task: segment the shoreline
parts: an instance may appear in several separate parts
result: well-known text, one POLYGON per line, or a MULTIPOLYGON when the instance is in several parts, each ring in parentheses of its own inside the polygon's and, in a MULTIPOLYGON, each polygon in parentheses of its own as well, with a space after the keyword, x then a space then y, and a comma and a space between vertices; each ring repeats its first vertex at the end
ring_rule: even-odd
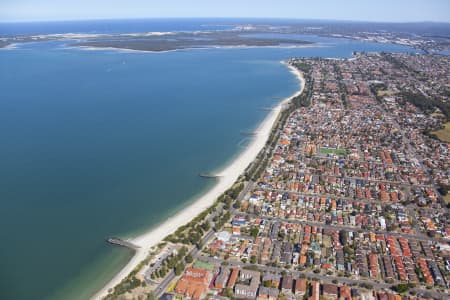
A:
POLYGON ((9 44, 8 44, 4 46, 0 47, 0 50, 12 50, 17 49, 18 45, 18 43, 11 43, 9 44))
POLYGON ((95 293, 91 299, 101 299, 108 294, 108 290, 113 288, 123 280, 142 261, 147 257, 149 250, 160 242, 167 236, 176 231, 178 227, 182 226, 188 223, 196 216, 211 206, 221 194, 234 184, 240 175, 244 173, 249 164, 253 162, 269 138, 273 127, 278 119, 280 114, 291 100, 301 94, 304 90, 305 82, 303 75, 300 71, 291 66, 286 61, 280 62, 287 67, 291 73, 295 75, 299 81, 299 90, 292 95, 279 102, 275 108, 271 110, 257 128, 257 134, 246 148, 234 159, 217 174, 222 176, 218 178, 218 182, 210 189, 200 196, 186 207, 174 215, 147 232, 129 241, 140 247, 129 261, 105 286, 95 293))

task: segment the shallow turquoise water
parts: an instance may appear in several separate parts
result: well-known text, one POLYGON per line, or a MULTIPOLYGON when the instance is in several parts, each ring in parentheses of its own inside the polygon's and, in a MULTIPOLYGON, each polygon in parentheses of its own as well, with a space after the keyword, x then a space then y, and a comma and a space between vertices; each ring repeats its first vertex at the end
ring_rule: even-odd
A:
POLYGON ((151 54, 114 51, 88 51, 66 48, 60 43, 29 44, 14 50, 0 50, 0 135, 2 142, 0 149, 0 240, 0 295, 2 299, 84 299, 111 278, 129 258, 130 253, 107 245, 103 240, 109 236, 129 237, 149 229, 184 207, 197 195, 208 189, 214 182, 198 178, 197 173, 219 169, 242 150, 240 131, 255 129, 267 112, 258 108, 274 105, 273 97, 286 97, 298 90, 298 80, 278 61, 294 56, 348 57, 354 51, 405 51, 409 49, 398 46, 331 40, 320 47, 289 49, 274 48, 193 50, 151 54))

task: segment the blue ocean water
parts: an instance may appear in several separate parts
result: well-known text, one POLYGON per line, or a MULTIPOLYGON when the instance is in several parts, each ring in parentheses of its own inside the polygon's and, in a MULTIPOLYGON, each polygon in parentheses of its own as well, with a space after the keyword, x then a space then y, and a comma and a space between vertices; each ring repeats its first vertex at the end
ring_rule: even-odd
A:
MULTIPOLYGON (((301 48, 199 49, 160 53, 143 53, 119 51, 89 51, 66 47, 61 42, 30 43, 11 50, 0 50, 0 136, 3 142, 0 148, 0 241, 0 299, 86 299, 112 277, 129 259, 131 253, 107 245, 103 240, 109 236, 129 237, 149 229, 184 207, 197 195, 211 187, 214 182, 198 178, 198 173, 221 168, 242 150, 243 137, 239 131, 255 129, 267 113, 259 108, 274 104, 273 97, 287 97, 298 89, 298 81, 280 61, 294 56, 349 57, 353 51, 383 51, 404 52, 412 49, 393 45, 320 38, 318 46, 301 48)), ((171 31, 175 28, 203 28, 203 20, 195 24, 175 25, 165 21, 151 28, 146 25, 145 31, 171 31)), ((78 30, 59 28, 60 24, 47 25, 39 32, 73 32, 78 30)), ((114 31, 136 30, 125 21, 106 29, 114 31)), ((87 32, 102 31, 95 22, 80 26, 87 32)), ((15 31, 30 31, 18 25, 15 31)))
POLYGON ((35 22, 13 23, 0 23, 0 35, 47 34, 72 33, 112 34, 115 33, 128 33, 158 31, 160 32, 179 31, 214 30, 229 29, 233 27, 229 20, 206 19, 193 19, 185 18, 183 19, 148 19, 102 20, 78 21, 47 21, 35 22))
POLYGON ((450 55, 450 50, 442 50, 444 51, 439 51, 438 54, 444 55, 448 55, 446 56, 450 55))

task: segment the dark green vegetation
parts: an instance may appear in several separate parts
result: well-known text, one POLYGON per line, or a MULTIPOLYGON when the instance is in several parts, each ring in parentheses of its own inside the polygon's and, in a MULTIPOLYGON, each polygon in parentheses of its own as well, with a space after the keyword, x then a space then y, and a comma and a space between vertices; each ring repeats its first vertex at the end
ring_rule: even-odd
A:
POLYGON ((168 51, 182 49, 211 47, 222 46, 267 46, 296 45, 311 44, 311 42, 296 40, 295 39, 261 38, 247 37, 235 32, 225 31, 216 31, 212 32, 196 32, 198 33, 186 32, 173 33, 162 36, 131 35, 110 36, 95 38, 74 44, 76 46, 101 47, 106 47, 148 51, 168 51))
POLYGON ((213 220, 216 229, 221 227, 232 217, 228 210, 229 210, 242 190, 244 186, 244 182, 238 182, 226 191, 220 196, 218 198, 215 204, 195 217, 192 221, 185 225, 180 227, 172 234, 166 237, 165 240, 174 243, 181 243, 187 245, 194 245, 199 247, 202 236, 210 229, 210 223, 206 218, 215 212, 216 214, 213 220), (220 213, 216 210, 221 202, 223 206, 224 211, 220 213))
MULTIPOLYGON (((403 101, 403 103, 409 102, 426 113, 432 113, 438 108, 445 116, 450 121, 450 103, 442 101, 438 96, 432 96, 434 97, 424 95, 424 93, 418 90, 402 90, 398 95, 403 101)), ((407 70, 411 75, 420 80, 427 80, 427 77, 424 73, 409 66, 392 55, 386 53, 382 53, 383 57, 395 67, 403 70, 407 70)), ((384 84, 379 84, 375 86, 371 86, 371 90, 377 98, 377 100, 381 100, 380 99, 377 92, 387 89, 384 84)), ((450 91, 449 89, 444 87, 440 92, 442 94, 448 95, 450 91)))
MULTIPOLYGON (((155 271, 151 276, 151 279, 164 278, 169 271, 173 270, 176 275, 180 275, 183 271, 185 267, 185 263, 188 263, 188 258, 191 255, 186 255, 188 251, 188 248, 183 246, 178 251, 176 255, 172 254, 166 259, 162 263, 162 267, 155 271)), ((140 280, 135 276, 139 270, 151 260, 152 256, 149 256, 143 261, 123 280, 111 290, 105 298, 107 300, 117 299, 118 296, 126 293, 140 286, 144 286, 147 284, 145 282, 140 280)), ((164 243, 159 245, 159 249, 163 247, 164 243)))
POLYGON ((442 183, 440 183, 439 186, 438 190, 441 195, 448 198, 449 193, 450 189, 450 186, 446 184, 442 183))
POLYGON ((364 283, 360 283, 359 286, 366 289, 371 290, 373 289, 373 285, 372 285, 368 283, 362 282, 364 283))
POLYGON ((450 103, 444 102, 437 98, 433 98, 427 97, 419 93, 412 92, 404 91, 400 94, 404 100, 414 105, 423 111, 427 113, 432 113, 438 107, 445 116, 446 116, 447 120, 450 120, 450 103))
POLYGON ((392 286, 392 290, 396 291, 398 293, 403 293, 407 292, 410 288, 414 288, 416 286, 412 283, 407 283, 409 284, 403 283, 399 284, 395 286, 392 286))
POLYGON ((297 66, 295 67, 304 73, 309 73, 309 72, 311 68, 312 67, 308 64, 303 62, 296 62, 295 66, 297 66))
POLYGON ((242 182, 237 184, 236 184, 225 192, 220 196, 219 195, 218 201, 224 203, 224 209, 228 209, 233 205, 234 208, 237 208, 236 202, 233 201, 238 197, 238 196, 244 187, 244 183, 242 182))
POLYGON ((376 84, 372 84, 370 85, 370 89, 372 93, 375 97, 378 102, 379 103, 381 104, 383 99, 384 98, 379 95, 379 91, 383 91, 387 90, 387 88, 386 84, 382 83, 378 83, 376 84))

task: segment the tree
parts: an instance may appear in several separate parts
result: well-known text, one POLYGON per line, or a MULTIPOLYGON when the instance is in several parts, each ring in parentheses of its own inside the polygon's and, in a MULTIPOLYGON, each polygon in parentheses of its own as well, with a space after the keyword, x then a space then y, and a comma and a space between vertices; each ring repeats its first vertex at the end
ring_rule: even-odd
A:
POLYGON ((354 251, 350 248, 352 247, 347 246, 344 246, 344 253, 347 255, 353 255, 354 251))
POLYGON ((239 201, 235 201, 234 205, 233 203, 233 208, 238 209, 241 207, 241 202, 239 201))
POLYGON ((408 284, 399 284, 397 285, 392 287, 393 290, 399 293, 403 293, 409 290, 409 288, 410 288, 408 284))
POLYGON ((373 287, 371 284, 363 282, 364 283, 360 283, 359 286, 366 289, 370 290, 374 288, 373 287))
POLYGON ((229 287, 228 287, 224 290, 223 295, 231 299, 234 296, 233 293, 232 289, 229 287))
POLYGON ((188 263, 192 263, 193 261, 193 259, 191 255, 189 254, 188 254, 185 259, 186 262, 188 263))
POLYGON ((205 232, 209 230, 210 229, 210 225, 209 225, 208 221, 205 221, 201 226, 201 227, 205 232))
POLYGON ((147 296, 147 300, 156 300, 157 298, 154 294, 152 290, 147 296))
POLYGON ((259 229, 256 227, 252 227, 251 232, 252 233, 250 233, 252 237, 256 239, 257 235, 258 237, 259 229))
POLYGON ((183 263, 179 263, 175 268, 175 273, 178 277, 179 274, 180 276, 181 274, 184 270, 185 266, 183 263))
POLYGON ((257 258, 254 254, 252 257, 251 255, 250 261, 252 264, 256 264, 257 262, 257 258))
POLYGON ((267 280, 263 282, 263 286, 266 287, 272 287, 272 282, 269 280, 267 280))

